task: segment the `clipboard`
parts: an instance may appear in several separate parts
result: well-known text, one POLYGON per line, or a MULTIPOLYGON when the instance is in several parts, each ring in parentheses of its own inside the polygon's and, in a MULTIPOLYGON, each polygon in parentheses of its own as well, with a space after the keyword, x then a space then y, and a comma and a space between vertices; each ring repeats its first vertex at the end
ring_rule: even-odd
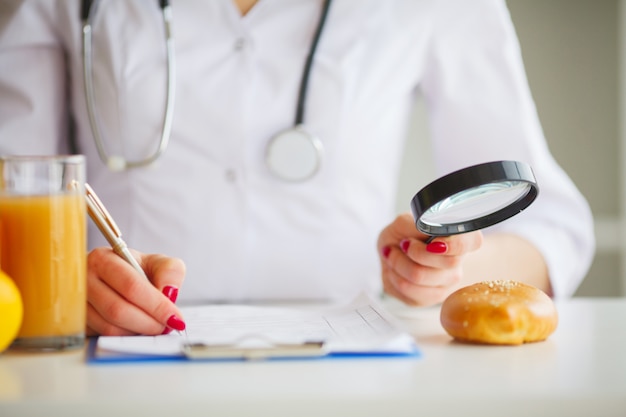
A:
POLYGON ((346 306, 319 309, 226 304, 182 307, 182 311, 187 323, 186 333, 154 336, 101 336, 90 340, 87 355, 87 363, 143 362, 148 361, 239 361, 262 360, 391 357, 407 357, 416 358, 421 356, 414 339, 393 316, 372 298, 362 295, 346 306))

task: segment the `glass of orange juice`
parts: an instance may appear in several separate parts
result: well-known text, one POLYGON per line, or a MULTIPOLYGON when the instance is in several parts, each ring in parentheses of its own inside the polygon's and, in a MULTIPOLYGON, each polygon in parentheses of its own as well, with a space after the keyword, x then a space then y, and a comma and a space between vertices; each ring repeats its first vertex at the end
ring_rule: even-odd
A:
POLYGON ((83 155, 64 155, 60 156, 0 156, 0 268, 14 280, 21 294, 24 307, 23 322, 17 337, 11 345, 11 349, 42 350, 58 350, 78 348, 84 345, 86 320, 86 209, 84 196, 85 162, 83 155))

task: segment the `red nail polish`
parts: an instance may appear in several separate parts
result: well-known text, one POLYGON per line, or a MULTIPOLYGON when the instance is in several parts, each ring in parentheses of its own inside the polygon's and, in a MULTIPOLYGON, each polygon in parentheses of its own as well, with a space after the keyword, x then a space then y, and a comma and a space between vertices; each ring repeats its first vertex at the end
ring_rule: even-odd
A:
POLYGON ((403 252, 407 253, 408 250, 410 246, 410 240, 407 239, 403 239, 400 243, 400 248, 401 248, 403 252))
POLYGON ((172 315, 167 321, 167 325, 171 328, 175 330, 180 331, 185 330, 186 326, 185 322, 179 318, 175 315, 172 315))
POLYGON ((162 333, 160 334, 162 335, 166 335, 172 332, 173 329, 168 327, 165 327, 162 333))
POLYGON ((388 246, 384 246, 381 250, 381 252, 384 258, 388 258, 391 250, 392 249, 388 246))
POLYGON ((438 241, 434 242, 432 242, 427 245, 426 248, 427 251, 432 253, 441 254, 446 252, 447 251, 447 247, 446 243, 438 241))
POLYGON ((178 288, 174 286, 169 286, 164 287, 162 293, 169 299, 174 303, 176 302, 178 295, 178 288))

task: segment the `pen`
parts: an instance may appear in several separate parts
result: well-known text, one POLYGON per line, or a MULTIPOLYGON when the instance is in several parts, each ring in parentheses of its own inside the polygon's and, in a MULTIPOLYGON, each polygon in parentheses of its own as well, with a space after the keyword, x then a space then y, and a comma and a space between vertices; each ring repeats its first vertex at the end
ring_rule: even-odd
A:
POLYGON ((137 261, 132 255, 129 249, 124 241, 120 230, 103 204, 90 186, 85 182, 86 201, 88 213, 91 218, 112 247, 113 251, 134 267, 138 273, 147 280, 145 273, 137 261))

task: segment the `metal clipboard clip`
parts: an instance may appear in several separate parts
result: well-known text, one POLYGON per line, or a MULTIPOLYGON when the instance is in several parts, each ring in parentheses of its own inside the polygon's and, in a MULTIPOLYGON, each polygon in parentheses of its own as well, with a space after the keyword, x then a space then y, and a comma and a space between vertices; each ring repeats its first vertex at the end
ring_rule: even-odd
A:
POLYGON ((316 357, 324 356, 328 353, 324 345, 324 341, 308 341, 301 343, 294 344, 288 343, 275 343, 259 336, 247 336, 231 344, 209 344, 201 342, 185 342, 182 346, 182 351, 187 358, 196 360, 205 359, 234 359, 259 360, 273 358, 293 358, 316 357))

